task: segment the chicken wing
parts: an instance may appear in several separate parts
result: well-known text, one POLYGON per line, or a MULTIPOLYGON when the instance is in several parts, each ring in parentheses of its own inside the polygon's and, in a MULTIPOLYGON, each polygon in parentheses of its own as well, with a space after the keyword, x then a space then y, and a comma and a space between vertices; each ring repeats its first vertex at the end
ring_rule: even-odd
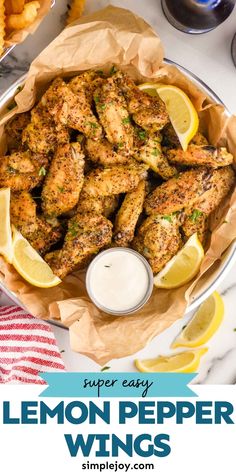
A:
POLYGON ((61 78, 56 78, 41 99, 41 104, 48 112, 51 115, 55 122, 73 129, 75 129, 85 134, 85 136, 95 139, 101 138, 102 132, 102 128, 92 111, 89 103, 83 90, 78 90, 75 95, 71 89, 61 78))
POLYGON ((37 216, 36 211, 36 204, 31 195, 27 191, 16 193, 11 193, 11 205, 10 209, 11 213, 11 221, 22 234, 39 253, 43 254, 49 250, 51 246, 60 240, 62 236, 62 230, 57 220, 51 221, 50 222, 41 216, 37 216))
POLYGON ((8 152, 12 152, 20 150, 22 146, 22 133, 24 129, 30 122, 30 112, 26 112, 24 113, 16 114, 15 116, 6 123, 5 130, 7 140, 7 144, 8 152))
POLYGON ((108 167, 113 165, 124 164, 128 163, 130 159, 129 156, 120 153, 115 151, 111 143, 107 139, 102 139, 95 141, 89 138, 86 143, 86 150, 91 161, 97 164, 103 165, 104 167, 108 167))
POLYGON ((157 187, 147 198, 144 205, 146 213, 149 214, 157 213, 163 215, 169 215, 174 212, 181 210, 186 207, 191 206, 210 186, 210 179, 212 175, 212 171, 208 169, 203 168, 199 169, 195 169, 183 172, 157 187))
POLYGON ((84 157, 79 143, 72 143, 59 147, 53 158, 47 175, 45 181, 42 192, 42 208, 45 214, 49 216, 58 216, 71 210, 78 203, 79 197, 84 181, 84 157))
POLYGON ((150 215, 140 227, 138 231, 138 235, 133 239, 132 247, 144 256, 148 261, 153 270, 154 274, 158 273, 166 264, 178 251, 182 245, 182 241, 179 229, 179 223, 177 219, 173 218, 170 220, 158 215, 150 215))
POLYGON ((146 163, 152 170, 158 174, 165 180, 167 180, 177 174, 175 167, 170 165, 166 157, 162 152, 160 141, 154 137, 150 137, 147 141, 139 150, 134 153, 134 157, 139 161, 146 163))
POLYGON ((104 80, 96 71, 90 70, 91 71, 86 71, 70 80, 69 85, 69 86, 74 93, 77 94, 82 91, 85 92, 86 97, 91 106, 93 100, 93 96, 96 89, 100 86, 101 86, 104 80))
POLYGON ((171 163, 184 165, 189 166, 204 166, 214 168, 222 167, 227 166, 233 163, 233 158, 232 154, 228 153, 226 149, 222 147, 218 148, 209 145, 197 146, 193 144, 190 144, 185 152, 181 149, 172 149, 167 151, 166 155, 168 159, 171 163))
POLYGON ((160 130, 168 123, 169 119, 165 104, 158 96, 151 96, 140 90, 129 76, 119 71, 113 75, 112 79, 123 92, 128 103, 128 109, 134 121, 141 127, 151 133, 154 133, 160 130))
POLYGON ((114 227, 113 238, 116 244, 116 245, 126 247, 133 240, 136 226, 139 217, 143 209, 143 205, 145 196, 145 181, 141 181, 136 189, 129 193, 127 193, 121 206, 116 216, 114 227))
POLYGON ((63 279, 66 275, 76 269, 83 267, 88 258, 99 251, 103 247, 111 242, 112 234, 112 223, 103 216, 95 213, 91 213, 83 214, 79 213, 69 220, 68 231, 66 235, 64 244, 62 249, 54 253, 47 254, 45 258, 56 275, 63 279))
POLYGON ((69 142, 69 135, 68 131, 65 126, 58 123, 56 124, 53 119, 50 115, 44 108, 40 103, 31 111, 31 120, 30 122, 23 131, 22 136, 22 142, 27 145, 32 152, 36 153, 49 154, 55 151, 58 145, 61 145, 69 142))
POLYGON ((16 152, 8 156, 4 156, 0 158, 0 187, 9 187, 15 192, 23 190, 30 190, 37 186, 43 180, 44 176, 44 170, 42 173, 42 169, 46 169, 48 165, 48 161, 44 156, 40 155, 35 155, 28 151, 16 152))
POLYGON ((147 175, 147 170, 148 166, 144 164, 131 164, 126 166, 114 166, 110 168, 100 169, 96 169, 89 173, 86 177, 83 189, 84 194, 94 197, 116 195, 123 193, 129 192, 135 189, 138 185, 140 181, 145 179, 147 175))
POLYGON ((129 154, 133 146, 133 128, 131 124, 126 102, 119 89, 113 81, 113 78, 109 78, 102 86, 95 91, 94 97, 96 108, 101 123, 104 129, 109 142, 117 147, 120 152, 124 154, 129 154))
POLYGON ((86 195, 82 190, 78 204, 77 209, 79 213, 94 213, 101 214, 108 218, 113 214, 116 209, 118 205, 118 196, 114 195, 107 196, 93 197, 86 195))
POLYGON ((220 206, 225 198, 230 192, 235 182, 235 175, 233 169, 230 167, 226 167, 220 169, 214 170, 209 182, 210 188, 203 193, 194 203, 193 205, 185 209, 185 219, 183 223, 182 228, 187 239, 193 234, 197 232, 201 242, 205 243, 208 226, 208 218, 212 212, 220 206))

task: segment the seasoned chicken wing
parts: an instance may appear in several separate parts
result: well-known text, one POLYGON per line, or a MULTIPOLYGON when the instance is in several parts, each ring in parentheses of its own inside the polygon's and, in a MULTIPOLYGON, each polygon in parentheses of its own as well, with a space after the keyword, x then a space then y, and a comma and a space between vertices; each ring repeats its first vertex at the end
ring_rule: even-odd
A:
POLYGON ((27 145, 32 152, 36 153, 49 154, 55 151, 58 145, 61 145, 69 142, 69 133, 65 126, 59 123, 55 123, 53 119, 40 103, 31 111, 31 120, 24 130, 22 134, 22 140, 23 144, 27 145))
POLYGON ((131 124, 126 102, 118 87, 114 82, 112 76, 99 88, 94 92, 94 98, 97 111, 101 123, 105 131, 108 141, 119 149, 119 151, 125 154, 129 154, 133 146, 133 128, 131 124))
POLYGON ((7 144, 8 152, 12 152, 20 150, 22 146, 22 133, 24 129, 30 122, 30 112, 26 112, 24 113, 16 114, 15 116, 6 123, 5 130, 7 140, 7 144))
POLYGON ((230 167, 226 167, 220 169, 214 170, 209 182, 210 186, 194 203, 193 205, 185 209, 185 219, 182 226, 186 238, 189 238, 193 234, 197 232, 200 240, 204 243, 206 238, 206 232, 208 228, 208 218, 213 211, 217 209, 222 202, 232 189, 235 182, 235 175, 233 169, 230 167))
POLYGON ((148 166, 144 164, 131 164, 126 166, 114 166, 110 168, 100 169, 96 169, 89 173, 86 177, 83 189, 84 194, 94 197, 104 196, 115 195, 122 193, 130 192, 137 187, 140 181, 145 179, 147 175, 147 170, 148 166))
POLYGON ((68 230, 66 235, 64 244, 62 249, 51 254, 50 253, 46 255, 46 259, 55 274, 62 279, 69 273, 76 269, 83 267, 88 258, 99 251, 103 247, 111 242, 112 234, 112 223, 103 216, 95 213, 91 213, 83 214, 79 213, 69 220, 68 230))
POLYGON ((66 144, 58 148, 53 158, 47 175, 45 180, 42 192, 42 208, 45 214, 49 216, 58 216, 69 211, 77 205, 80 193, 84 182, 84 155, 81 150, 81 147, 79 143, 72 143, 70 144, 66 144))
POLYGON ((55 122, 73 129, 75 129, 85 134, 85 136, 90 137, 93 139, 99 139, 102 133, 102 128, 92 111, 89 103, 83 90, 78 90, 75 95, 71 89, 61 78, 56 78, 41 99, 41 104, 53 118, 55 122))
POLYGON ((9 187, 15 192, 23 190, 30 190, 37 186, 43 180, 44 176, 44 170, 42 173, 42 169, 46 169, 48 165, 47 159, 42 155, 37 155, 33 154, 29 151, 23 151, 21 152, 16 152, 8 156, 4 156, 0 158, 0 187, 9 187))
POLYGON ((10 210, 11 214, 11 221, 22 234, 39 253, 43 254, 49 250, 51 246, 60 240, 62 236, 62 230, 57 220, 48 221, 41 216, 37 216, 36 211, 36 204, 31 195, 27 191, 16 193, 11 193, 11 206, 10 210))
POLYGON ((118 196, 115 195, 95 197, 89 196, 82 191, 80 197, 77 207, 78 213, 91 213, 89 212, 101 214, 108 218, 113 214, 116 209, 118 205, 118 196))
POLYGON ((82 91, 85 92, 86 97, 89 103, 92 104, 94 92, 100 86, 101 86, 104 81, 104 80, 96 71, 90 70, 91 71, 86 71, 70 80, 69 85, 72 91, 76 94, 82 91))
POLYGON ((120 164, 124 164, 128 163, 130 159, 128 155, 123 154, 119 153, 119 149, 116 153, 112 145, 106 138, 95 141, 89 138, 86 143, 86 150, 91 161, 97 164, 103 165, 104 167, 108 167, 114 165, 120 164))
POLYGON ((209 145, 197 146, 193 144, 190 144, 185 152, 181 149, 174 149, 168 150, 166 155, 168 159, 171 163, 184 165, 189 166, 204 166, 214 168, 228 166, 233 163, 233 158, 232 154, 228 153, 226 149, 222 147, 218 148, 209 145))
POLYGON ((128 104, 128 109, 134 121, 141 127, 151 133, 154 133, 160 130, 168 123, 169 119, 165 104, 158 96, 151 96, 140 90, 129 76, 119 71, 113 75, 112 80, 117 84, 124 94, 128 104))
POLYGON ((210 186, 210 179, 212 175, 212 171, 208 169, 202 168, 200 169, 195 169, 183 172, 157 187, 147 198, 144 206, 147 214, 157 213, 163 215, 169 215, 174 212, 181 210, 186 207, 192 205, 210 186))
POLYGON ((121 206, 116 216, 114 227, 113 238, 117 246, 128 246, 131 241, 133 240, 136 226, 139 217, 143 209, 143 205, 145 196, 145 181, 141 181, 136 189, 129 193, 127 193, 121 206))
POLYGON ((153 270, 154 274, 158 273, 166 264, 178 251, 182 245, 182 241, 179 229, 179 223, 177 219, 173 217, 170 221, 158 215, 150 215, 140 227, 138 231, 138 235, 133 239, 132 247, 140 253, 147 259, 153 270))
POLYGON ((146 163, 153 171, 157 173, 165 180, 167 180, 177 174, 175 167, 170 165, 166 157, 162 152, 161 145, 159 139, 155 139, 155 137, 149 137, 146 143, 139 149, 134 153, 134 157, 139 161, 146 163))

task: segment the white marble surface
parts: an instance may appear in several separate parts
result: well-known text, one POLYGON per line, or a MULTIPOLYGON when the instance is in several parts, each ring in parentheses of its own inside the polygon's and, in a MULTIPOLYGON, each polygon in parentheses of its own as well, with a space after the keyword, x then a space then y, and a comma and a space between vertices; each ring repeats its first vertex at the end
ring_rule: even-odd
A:
MULTIPOLYGON (((235 88, 236 70, 232 62, 230 54, 230 46, 232 38, 236 30, 236 9, 224 24, 213 31, 204 35, 195 36, 187 35, 176 30, 169 25, 162 12, 159 0, 129 0, 125 1, 87 0, 86 12, 91 12, 111 3, 115 5, 131 9, 146 19, 160 35, 165 48, 165 56, 173 60, 191 70, 211 87, 223 101, 231 112, 236 112, 236 99, 235 88)), ((236 264, 218 289, 223 296, 225 304, 225 320, 217 333, 208 344, 209 350, 202 360, 199 373, 196 382, 211 384, 236 383, 236 316, 235 312, 236 292, 236 264)), ((32 60, 63 28, 67 6, 66 0, 56 0, 56 5, 35 34, 34 38, 30 37, 0 64, 0 92, 4 91, 14 80, 25 72, 32 60)), ((113 361, 108 364, 112 371, 134 371, 133 359, 137 357, 151 357, 170 353, 169 346, 173 339, 178 333, 191 315, 188 315, 157 337, 144 349, 133 356, 113 361)), ((69 336, 66 330, 55 327, 54 331, 68 370, 79 371, 97 371, 101 368, 94 362, 84 356, 71 352, 69 345, 69 336)), ((5 303, 5 298, 1 296, 0 303, 5 303)))

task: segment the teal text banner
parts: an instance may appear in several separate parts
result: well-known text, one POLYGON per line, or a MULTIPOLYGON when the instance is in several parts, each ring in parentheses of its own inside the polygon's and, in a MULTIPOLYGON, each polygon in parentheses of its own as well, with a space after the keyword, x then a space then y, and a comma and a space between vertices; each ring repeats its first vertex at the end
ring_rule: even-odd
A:
POLYGON ((48 385, 44 391, 39 395, 43 397, 98 397, 105 398, 114 397, 118 398, 127 397, 192 397, 197 396, 195 392, 191 390, 188 385, 195 377, 198 374, 164 373, 151 374, 131 373, 107 373, 103 372, 97 373, 74 373, 56 372, 54 373, 44 373, 40 376, 46 381, 48 385))

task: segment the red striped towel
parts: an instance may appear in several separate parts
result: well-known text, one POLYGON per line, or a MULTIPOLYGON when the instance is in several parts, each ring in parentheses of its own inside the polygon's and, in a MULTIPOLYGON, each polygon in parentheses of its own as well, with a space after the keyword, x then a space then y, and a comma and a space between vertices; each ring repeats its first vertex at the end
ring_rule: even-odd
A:
POLYGON ((20 383, 45 384, 45 381, 39 377, 39 373, 65 369, 59 350, 57 346, 54 334, 49 324, 30 315, 21 308, 17 306, 0 307, 0 383, 20 383))

